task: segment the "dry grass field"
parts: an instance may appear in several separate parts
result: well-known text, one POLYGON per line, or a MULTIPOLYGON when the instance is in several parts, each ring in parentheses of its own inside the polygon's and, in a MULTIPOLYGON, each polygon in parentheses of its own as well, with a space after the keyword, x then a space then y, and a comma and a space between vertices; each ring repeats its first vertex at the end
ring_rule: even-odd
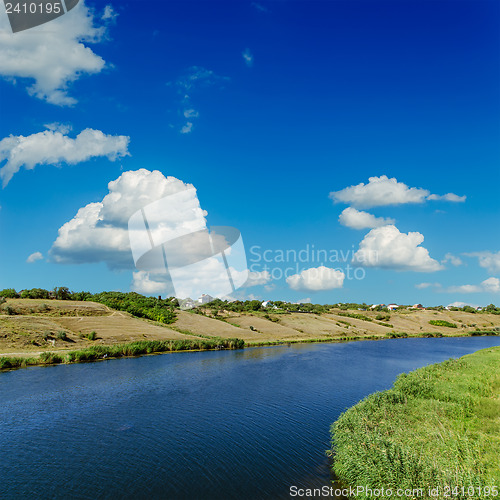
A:
POLYGON ((298 341, 385 337, 396 334, 420 335, 431 333, 445 336, 468 335, 477 330, 500 330, 500 315, 426 310, 405 310, 382 314, 369 311, 344 311, 333 309, 330 313, 319 315, 308 313, 227 313, 217 319, 193 312, 177 311, 177 321, 172 325, 164 325, 152 321, 136 318, 125 312, 113 310, 102 304, 87 302, 29 299, 9 299, 0 309, 0 355, 32 355, 46 351, 66 351, 80 349, 98 344, 109 345, 140 340, 174 340, 216 337, 244 339, 247 344, 298 341), (442 320, 455 324, 456 328, 430 325, 430 320, 442 320), (91 335, 95 331, 95 340, 90 340, 91 335))
POLYGON ((139 340, 193 339, 193 336, 184 335, 166 326, 147 320, 136 318, 127 313, 110 309, 106 306, 92 302, 83 302, 35 299, 9 299, 5 305, 10 306, 15 314, 0 314, 0 354, 27 354, 31 355, 45 351, 74 350, 88 347, 97 343, 108 345, 139 340), (92 341, 86 337, 92 332, 96 332, 96 339, 92 341))

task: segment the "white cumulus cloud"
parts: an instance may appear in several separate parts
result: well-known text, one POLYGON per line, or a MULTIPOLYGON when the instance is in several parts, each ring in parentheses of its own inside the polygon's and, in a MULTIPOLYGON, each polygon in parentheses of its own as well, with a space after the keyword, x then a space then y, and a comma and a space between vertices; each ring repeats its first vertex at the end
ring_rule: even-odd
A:
POLYGON ((353 261, 366 267, 376 267, 399 270, 409 270, 423 272, 432 272, 442 269, 441 264, 430 257, 428 250, 420 245, 424 240, 424 236, 418 232, 401 233, 394 225, 388 225, 373 229, 367 234, 361 242, 358 250, 354 255, 353 261))
MULTIPOLYGON (((93 202, 79 209, 76 215, 59 229, 57 238, 50 249, 50 256, 55 262, 76 264, 104 262, 112 269, 132 269, 134 265, 130 246, 128 222, 132 214, 149 204, 172 194, 186 191, 186 195, 182 201, 182 206, 175 207, 167 214, 161 214, 162 223, 158 225, 158 231, 163 233, 181 228, 186 232, 198 231, 200 220, 204 225, 206 212, 202 211, 194 187, 174 177, 166 177, 160 172, 141 169, 136 171, 128 171, 108 184, 109 192, 100 202, 93 202)), ((152 238, 161 239, 159 235, 151 233, 152 238)))
POLYGON ((86 161, 94 157, 104 156, 112 161, 128 155, 129 137, 107 135, 100 131, 88 128, 84 130, 73 139, 64 134, 59 129, 48 130, 27 136, 8 136, 0 141, 0 162, 7 160, 5 164, 0 168, 0 176, 4 188, 12 178, 23 166, 28 170, 34 169, 38 165, 53 165, 61 163, 74 164, 86 161))
POLYGON ((464 201, 466 197, 460 197, 451 193, 443 196, 433 195, 426 189, 410 187, 394 178, 390 178, 385 175, 378 177, 370 177, 368 184, 362 183, 347 187, 339 191, 331 192, 329 197, 336 203, 345 203, 360 208, 367 208, 381 206, 396 205, 414 203, 423 203, 427 200, 436 199, 446 199, 446 201, 464 201))
POLYGON ((15 82, 18 79, 27 79, 29 94, 53 104, 63 106, 72 106, 78 101, 68 94, 68 85, 85 74, 97 74, 105 67, 105 61, 91 50, 86 44, 99 42, 105 36, 105 28, 94 25, 94 14, 80 1, 78 5, 63 16, 49 22, 22 32, 12 33, 6 14, 0 17, 0 76, 15 82))
POLYGON ((320 266, 316 268, 311 268, 288 277, 286 281, 290 288, 294 290, 308 290, 315 291, 328 290, 338 288, 342 288, 345 276, 343 272, 339 270, 328 268, 324 266, 320 266))
POLYGON ((360 211, 352 207, 348 207, 339 215, 339 222, 343 225, 355 229, 362 229, 379 227, 390 224, 394 224, 395 220, 390 218, 376 217, 368 212, 360 211))
POLYGON ((42 260, 43 258, 43 257, 42 253, 37 251, 28 256, 28 257, 26 260, 27 263, 33 263, 39 260, 42 260))

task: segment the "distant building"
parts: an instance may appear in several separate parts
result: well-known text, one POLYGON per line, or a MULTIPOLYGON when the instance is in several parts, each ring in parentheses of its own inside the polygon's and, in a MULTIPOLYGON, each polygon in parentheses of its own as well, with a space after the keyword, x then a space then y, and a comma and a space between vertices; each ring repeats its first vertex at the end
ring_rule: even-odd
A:
POLYGON ((206 304, 214 300, 214 298, 207 294, 202 294, 200 298, 198 298, 198 303, 201 304, 206 304))
POLYGON ((415 305, 411 306, 411 309, 418 309, 423 310, 424 308, 422 304, 414 304, 415 305))
POLYGON ((375 309, 379 307, 381 308, 385 308, 386 306, 386 305, 382 303, 383 304, 373 304, 370 308, 371 310, 375 309))
POLYGON ((186 309, 190 309, 196 306, 197 304, 190 298, 188 298, 181 301, 180 300, 180 304, 181 308, 186 309))
POLYGON ((387 304, 387 309, 391 311, 393 311, 397 309, 398 309, 399 306, 396 304, 389 304, 388 306, 387 304))
POLYGON ((268 300, 267 301, 263 301, 261 305, 262 308, 268 308, 277 309, 279 308, 275 305, 271 303, 273 302, 268 300))

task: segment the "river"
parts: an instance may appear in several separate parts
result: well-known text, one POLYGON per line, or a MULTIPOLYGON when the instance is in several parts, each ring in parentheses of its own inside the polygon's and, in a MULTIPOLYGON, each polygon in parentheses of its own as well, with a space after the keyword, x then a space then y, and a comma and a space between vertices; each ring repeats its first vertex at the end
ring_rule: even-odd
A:
POLYGON ((204 499, 288 499, 290 486, 319 487, 330 482, 328 462, 324 452, 329 446, 329 428, 342 411, 372 392, 389 388, 398 374, 426 365, 500 344, 499 337, 467 337, 461 338, 402 339, 326 344, 301 344, 240 350, 168 354, 81 364, 29 368, 0 374, 0 499, 51 498, 114 499, 119 498, 204 499))

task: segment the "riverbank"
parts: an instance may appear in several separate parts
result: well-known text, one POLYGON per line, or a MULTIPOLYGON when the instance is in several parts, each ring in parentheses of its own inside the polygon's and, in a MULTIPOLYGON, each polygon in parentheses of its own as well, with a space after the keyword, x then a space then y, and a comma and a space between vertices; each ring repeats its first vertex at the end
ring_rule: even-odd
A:
POLYGON ((0 370, 11 370, 31 366, 75 363, 125 357, 133 357, 151 354, 158 354, 167 352, 233 349, 239 349, 244 347, 244 342, 240 339, 231 339, 214 338, 205 340, 147 341, 140 341, 109 346, 97 345, 84 349, 66 352, 43 352, 37 357, 24 357, 0 356, 0 370))
MULTIPOLYGON (((429 332, 411 335, 405 333, 393 334, 388 334, 384 337, 378 336, 323 338, 311 338, 300 340, 257 342, 246 342, 242 339, 203 336, 205 337, 200 339, 176 340, 144 340, 125 343, 108 345, 96 344, 89 347, 77 350, 62 349, 55 351, 43 351, 34 356, 30 352, 16 353, 16 355, 0 353, 0 372, 33 366, 45 366, 95 361, 125 357, 136 357, 146 355, 163 354, 169 352, 195 352, 211 350, 238 349, 272 346, 315 343, 332 343, 377 340, 387 340, 399 338, 444 338, 440 332, 429 332)), ((497 336, 498 332, 494 331, 474 332, 445 336, 447 337, 497 336)))
MULTIPOLYGON (((390 390, 373 394, 342 414, 332 428, 332 452, 334 456, 333 470, 342 484, 354 487, 362 486, 373 489, 412 490, 423 489, 413 496, 420 498, 483 498, 500 494, 500 470, 498 466, 500 451, 500 346, 482 350, 458 359, 453 359, 400 375, 390 390)), ((356 498, 372 498, 365 488, 356 498)))
POLYGON ((141 341, 200 341, 220 338, 229 339, 242 339, 247 346, 256 346, 303 342, 321 342, 428 336, 466 336, 492 334, 500 334, 500 315, 483 312, 475 313, 460 311, 415 310, 404 309, 399 311, 381 313, 375 310, 348 311, 333 307, 322 313, 306 312, 297 313, 271 309, 263 311, 213 311, 209 309, 197 309, 190 312, 177 310, 175 323, 167 324, 132 316, 129 312, 112 309, 106 305, 90 301, 27 299, 8 299, 0 308, 0 356, 36 357, 45 352, 56 352, 64 356, 70 351, 87 349, 93 346, 112 346, 141 341))

